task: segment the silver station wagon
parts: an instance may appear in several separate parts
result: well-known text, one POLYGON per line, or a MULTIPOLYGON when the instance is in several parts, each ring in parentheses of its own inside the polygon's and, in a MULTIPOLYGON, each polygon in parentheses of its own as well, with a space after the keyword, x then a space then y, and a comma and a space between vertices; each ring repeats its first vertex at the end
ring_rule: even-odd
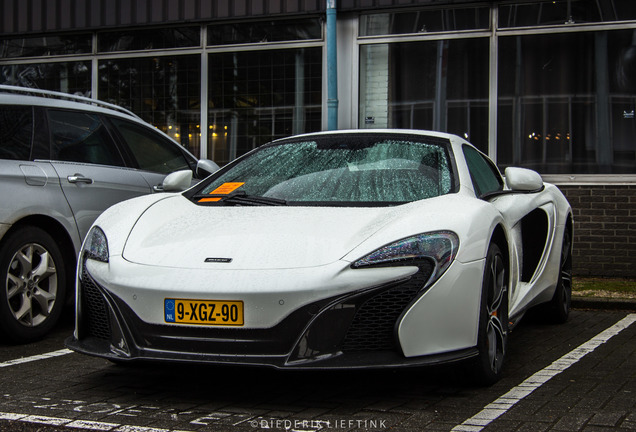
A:
POLYGON ((170 138, 125 109, 92 99, 54 92, 0 85, 0 244, 0 335, 13 342, 22 343, 42 337, 55 325, 74 286, 76 259, 82 241, 93 222, 105 209, 118 202, 144 194, 180 189, 216 171, 217 165, 207 160, 199 160, 170 138), (164 181, 167 175, 180 170, 191 170, 193 179, 180 177, 174 184, 174 178, 164 181))

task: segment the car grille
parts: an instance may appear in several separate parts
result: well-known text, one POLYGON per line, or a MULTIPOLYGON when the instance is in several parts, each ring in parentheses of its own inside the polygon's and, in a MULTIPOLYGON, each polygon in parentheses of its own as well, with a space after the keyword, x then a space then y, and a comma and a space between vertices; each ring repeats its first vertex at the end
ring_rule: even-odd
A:
POLYGON ((97 286, 84 267, 82 272, 81 285, 82 316, 88 328, 88 335, 101 339, 111 340, 111 332, 110 319, 106 301, 97 286))
POLYGON ((356 312, 354 319, 345 336, 342 348, 343 352, 362 351, 395 350, 396 346, 395 328, 402 314, 412 301, 421 293, 433 270, 433 265, 425 263, 420 266, 420 271, 407 281, 395 287, 377 294, 363 303, 356 312))

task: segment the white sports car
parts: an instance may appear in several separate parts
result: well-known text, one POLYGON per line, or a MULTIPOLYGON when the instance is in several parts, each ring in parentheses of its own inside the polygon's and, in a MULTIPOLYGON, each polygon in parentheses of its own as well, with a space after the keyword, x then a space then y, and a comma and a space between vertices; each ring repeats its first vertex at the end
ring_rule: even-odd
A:
POLYGON ((140 197, 113 206, 97 219, 84 243, 78 267, 76 330, 66 345, 76 351, 121 362, 141 359, 273 366, 280 368, 349 368, 414 366, 466 360, 483 383, 492 383, 500 377, 509 330, 529 308, 545 303, 543 312, 554 321, 565 322, 570 309, 572 210, 557 187, 544 183, 536 172, 519 168, 506 168, 505 182, 495 165, 469 143, 454 135, 420 131, 384 130, 322 132, 277 140, 253 150, 185 192, 140 197))

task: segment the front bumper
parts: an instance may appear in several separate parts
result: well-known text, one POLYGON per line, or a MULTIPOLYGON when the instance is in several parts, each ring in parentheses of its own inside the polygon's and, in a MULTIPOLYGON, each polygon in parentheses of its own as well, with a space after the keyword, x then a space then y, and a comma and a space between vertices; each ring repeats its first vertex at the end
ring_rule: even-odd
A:
POLYGON ((141 319, 124 300, 105 288, 92 277, 84 264, 78 284, 77 319, 76 333, 65 342, 69 348, 82 353, 120 361, 144 360, 194 362, 239 365, 257 365, 291 369, 327 369, 414 366, 435 364, 467 359, 477 354, 474 348, 459 349, 431 355, 406 357, 399 341, 399 328, 404 315, 431 288, 427 284, 433 268, 429 261, 418 262, 418 271, 410 276, 378 286, 335 295, 306 304, 294 310, 273 326, 262 328, 197 327, 150 323, 141 319))

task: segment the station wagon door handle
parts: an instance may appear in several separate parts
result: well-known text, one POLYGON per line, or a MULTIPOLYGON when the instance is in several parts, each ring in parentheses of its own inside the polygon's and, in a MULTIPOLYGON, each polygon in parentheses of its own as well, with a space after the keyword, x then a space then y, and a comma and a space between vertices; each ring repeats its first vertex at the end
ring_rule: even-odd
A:
POLYGON ((81 183, 92 184, 93 182, 94 181, 90 178, 84 177, 84 176, 80 174, 77 174, 69 176, 68 175, 67 180, 71 183, 81 183))

